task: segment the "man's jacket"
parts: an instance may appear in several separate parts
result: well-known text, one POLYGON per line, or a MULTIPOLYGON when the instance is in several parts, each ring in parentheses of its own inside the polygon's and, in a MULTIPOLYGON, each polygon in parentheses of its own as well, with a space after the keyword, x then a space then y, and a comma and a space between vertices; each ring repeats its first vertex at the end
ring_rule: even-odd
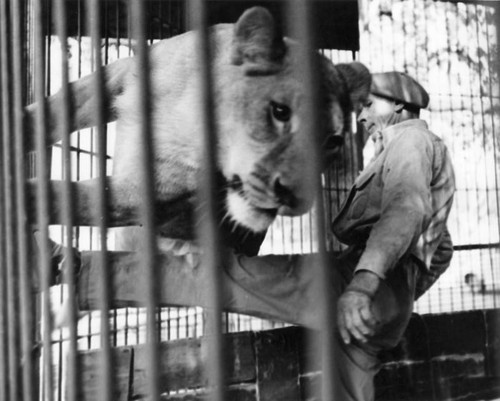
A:
POLYGON ((452 254, 452 244, 446 225, 455 189, 454 171, 448 151, 441 139, 428 130, 426 122, 419 119, 411 119, 386 128, 381 132, 382 150, 366 167, 358 177, 332 226, 333 231, 340 241, 346 244, 364 248, 356 270, 370 270, 382 278, 405 256, 413 255, 420 263, 422 272, 416 290, 417 298, 448 268, 452 254))

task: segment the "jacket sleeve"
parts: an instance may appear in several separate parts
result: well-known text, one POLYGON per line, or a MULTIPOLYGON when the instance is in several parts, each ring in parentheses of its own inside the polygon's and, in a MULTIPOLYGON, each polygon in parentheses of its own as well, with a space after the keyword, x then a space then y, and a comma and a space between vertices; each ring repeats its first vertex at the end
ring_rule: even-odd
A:
POLYGON ((432 213, 431 182, 432 178, 433 146, 432 140, 426 133, 419 129, 412 129, 395 137, 386 148, 384 164, 381 174, 383 185, 380 218, 373 226, 356 270, 368 270, 385 279, 386 272, 392 269, 399 259, 410 250, 431 220, 432 213))

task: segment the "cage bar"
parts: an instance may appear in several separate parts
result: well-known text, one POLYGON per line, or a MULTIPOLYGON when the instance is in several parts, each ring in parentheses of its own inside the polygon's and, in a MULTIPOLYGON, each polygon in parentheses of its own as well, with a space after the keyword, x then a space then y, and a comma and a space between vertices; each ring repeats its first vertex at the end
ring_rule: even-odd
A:
POLYGON ((100 262, 103 267, 100 272, 101 288, 101 316, 100 337, 101 359, 100 373, 101 387, 100 398, 104 401, 110 401, 114 398, 113 385, 113 363, 111 355, 109 311, 109 277, 107 269, 107 240, 108 218, 107 207, 108 203, 106 169, 106 131, 104 113, 104 80, 102 68, 101 45, 101 28, 100 23, 101 17, 100 2, 96 0, 87 0, 87 23, 90 28, 91 46, 91 59, 94 71, 93 82, 93 90, 95 95, 94 110, 96 125, 95 130, 97 138, 97 170, 98 184, 96 196, 97 200, 97 224, 99 231, 100 262))
MULTIPOLYGON (((8 326, 7 275, 6 240, 7 234, 6 223, 6 207, 5 203, 6 189, 4 174, 4 159, 3 152, 0 152, 0 165, 2 170, 0 176, 0 234, 0 261, 1 265, 0 272, 0 400, 8 400, 8 391, 9 387, 8 378, 9 365, 8 344, 8 326)), ((4 107, 3 103, 3 79, 0 79, 0 90, 2 94, 0 98, 2 103, 1 106, 2 116, 4 107)), ((3 147, 4 128, 3 123, 0 127, 1 132, 0 140, 3 147)), ((2 46, 2 41, 0 41, 0 46, 2 46)), ((0 52, 4 50, 0 49, 0 52)))
MULTIPOLYGON (((0 271, 0 342, 1 340, 0 349, 0 399, 7 400, 8 386, 7 374, 9 361, 7 347, 8 338, 7 331, 8 320, 7 305, 6 271, 3 267, 0 271)), ((2 223, 2 230, 1 228, 2 239, 0 242, 0 260, 2 266, 6 266, 5 247, 5 231, 4 227, 5 213, 4 201, 0 202, 1 210, 0 223, 2 223)), ((3 177, 0 177, 1 190, 3 200, 4 187, 3 183, 4 183, 3 177)), ((0 154, 0 162, 4 161, 3 158, 0 154)))
MULTIPOLYGON (((7 380, 8 365, 9 361, 7 347, 8 337, 7 333, 8 331, 7 327, 8 323, 7 302, 6 269, 2 266, 6 266, 5 245, 4 237, 5 239, 5 206, 3 200, 4 196, 4 186, 3 173, 0 177, 1 192, 2 194, 0 204, 1 209, 0 220, 1 225, 0 232, 2 235, 0 243, 0 260, 2 267, 0 270, 0 400, 8 400, 8 378, 7 380)), ((3 167, 3 157, 0 153, 0 163, 3 167)))
POLYGON ((154 271, 156 252, 154 210, 154 171, 151 163, 153 159, 152 130, 149 116, 151 108, 150 99, 151 90, 149 76, 149 61, 146 44, 144 6, 142 0, 132 0, 130 4, 131 9, 133 36, 137 42, 137 53, 139 88, 139 94, 138 104, 141 117, 143 144, 141 151, 141 163, 140 167, 142 172, 144 202, 142 202, 141 214, 144 231, 144 246, 143 263, 146 274, 145 289, 146 293, 147 323, 147 341, 149 361, 148 365, 149 385, 149 399, 156 400, 160 397, 158 339, 156 325, 157 294, 158 290, 156 283, 154 271))
POLYGON ((312 20, 311 3, 298 0, 289 2, 287 9, 287 21, 293 32, 300 42, 302 51, 299 59, 304 60, 300 73, 305 83, 305 114, 310 117, 309 126, 309 134, 312 143, 308 146, 314 167, 311 179, 315 184, 316 201, 314 218, 317 232, 318 264, 310 267, 316 270, 317 281, 315 285, 322 296, 322 304, 318 306, 322 320, 322 325, 320 335, 320 348, 313 346, 317 338, 310 337, 309 342, 309 348, 320 352, 313 352, 313 358, 321 361, 322 375, 320 398, 326 400, 336 399, 336 388, 338 381, 337 374, 334 366, 335 356, 335 343, 336 337, 334 333, 335 309, 329 306, 334 305, 332 298, 332 292, 330 287, 329 270, 326 251, 325 212, 323 201, 323 190, 321 178, 320 153, 321 144, 317 142, 315 133, 319 132, 319 122, 321 118, 319 103, 318 59, 316 58, 314 22, 312 20))
POLYGON ((12 71, 13 83, 14 139, 15 143, 14 147, 16 194, 17 240, 17 254, 19 270, 20 323, 19 330, 21 345, 20 357, 23 362, 22 371, 22 396, 24 401, 32 401, 36 398, 35 387, 38 380, 35 377, 33 351, 34 335, 33 326, 34 310, 33 312, 34 301, 31 286, 32 281, 30 276, 29 253, 28 227, 27 222, 26 181, 27 173, 25 163, 23 109, 23 94, 25 90, 23 83, 23 73, 25 65, 25 58, 22 52, 23 47, 21 29, 23 19, 21 15, 23 8, 20 2, 10 3, 12 42, 12 71))
POLYGON ((67 292, 68 324, 69 335, 67 360, 66 379, 66 388, 59 392, 65 391, 64 397, 69 401, 76 401, 80 381, 78 373, 77 360, 77 330, 76 297, 73 287, 76 280, 76 274, 75 269, 76 259, 72 250, 74 229, 73 222, 74 205, 72 199, 72 181, 70 130, 70 116, 69 112, 71 101, 69 90, 69 83, 67 45, 67 33, 66 24, 67 16, 65 0, 55 0, 54 21, 61 48, 61 73, 60 124, 62 135, 62 163, 64 185, 63 190, 62 208, 64 214, 65 242, 66 246, 64 256, 65 261, 62 281, 68 283, 69 288, 67 292))
POLYGON ((36 188, 37 202, 37 221, 39 236, 38 246, 40 253, 39 263, 40 269, 42 321, 41 331, 42 341, 42 377, 40 390, 43 398, 48 401, 53 401, 54 383, 52 369, 51 337, 52 329, 52 323, 50 317, 50 283, 51 279, 48 228, 49 223, 48 219, 50 206, 49 195, 48 153, 47 149, 46 134, 45 87, 45 74, 46 70, 45 47, 44 17, 42 0, 34 0, 33 12, 34 36, 34 71, 35 79, 34 98, 37 105, 36 118, 36 172, 37 184, 36 188))
POLYGON ((17 373, 18 365, 18 349, 19 345, 17 333, 19 321, 17 311, 18 300, 17 283, 17 272, 15 268, 16 261, 15 248, 16 225, 15 216, 15 189, 12 152, 13 148, 13 140, 11 135, 12 111, 12 90, 10 76, 10 66, 8 62, 11 55, 8 10, 6 2, 0 2, 0 20, 1 28, 0 37, 2 80, 1 87, 2 91, 2 118, 3 130, 2 151, 5 218, 4 223, 6 228, 4 245, 5 259, 5 269, 7 309, 7 333, 8 355, 6 355, 8 372, 8 393, 10 398, 14 398, 20 391, 20 385, 17 373))
POLYGON ((211 61, 211 47, 209 36, 207 18, 207 5, 205 0, 189 0, 189 18, 193 28, 197 30, 197 47, 198 56, 196 61, 200 67, 201 84, 199 90, 199 95, 202 100, 203 137, 202 166, 202 172, 199 178, 199 211, 198 215, 201 225, 197 233, 204 252, 204 262, 202 268, 207 269, 210 273, 208 277, 209 294, 206 302, 209 307, 207 311, 207 327, 205 332, 208 336, 209 353, 205 368, 208 379, 211 400, 226 400, 224 385, 224 352, 222 330, 221 283, 219 270, 221 266, 221 257, 219 229, 216 220, 216 152, 217 140, 215 132, 213 79, 211 61))

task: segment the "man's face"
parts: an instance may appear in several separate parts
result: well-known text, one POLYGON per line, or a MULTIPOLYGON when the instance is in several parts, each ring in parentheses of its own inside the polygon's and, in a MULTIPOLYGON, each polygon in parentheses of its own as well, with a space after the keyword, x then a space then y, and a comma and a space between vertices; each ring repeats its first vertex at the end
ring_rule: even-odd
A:
POLYGON ((370 94, 358 117, 358 122, 362 124, 370 135, 387 127, 395 124, 400 121, 400 115, 398 112, 398 107, 395 101, 380 97, 370 94))

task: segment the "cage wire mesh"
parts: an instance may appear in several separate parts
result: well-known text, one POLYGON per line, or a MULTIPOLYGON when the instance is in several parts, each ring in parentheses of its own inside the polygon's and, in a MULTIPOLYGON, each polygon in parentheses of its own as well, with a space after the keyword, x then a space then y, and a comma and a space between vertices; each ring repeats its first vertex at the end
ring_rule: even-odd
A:
MULTIPOLYGON (((500 122, 500 93, 498 55, 498 6, 489 3, 407 0, 361 0, 359 4, 360 48, 358 52, 324 49, 324 53, 336 63, 356 59, 366 64, 374 72, 393 70, 407 71, 429 90, 431 104, 423 116, 435 133, 443 138, 451 152, 455 167, 458 187, 449 224, 455 248, 452 265, 434 287, 417 302, 416 311, 420 313, 437 313, 475 309, 498 308, 500 279, 500 147, 498 129, 500 122)), ((354 126, 340 159, 323 177, 324 197, 327 206, 325 221, 331 221, 363 164, 360 137, 362 133, 354 126)), ((314 253, 318 248, 313 210, 307 215, 296 218, 279 217, 268 233, 260 254, 314 253)), ((132 22, 123 2, 100 1, 102 39, 100 43, 102 64, 135 54, 136 42, 130 33, 132 22)), ((69 79, 73 80, 93 72, 92 47, 85 21, 86 1, 66 1, 70 31, 66 43, 69 79)), ((148 45, 186 31, 186 10, 183 1, 145 1, 148 45)), ((157 312, 157 329, 160 342, 203 335, 206 322, 201 308, 159 308, 157 312)), ((146 313, 144 308, 125 308, 109 311, 111 346, 136 344, 146 342, 146 313)), ((71 179, 75 181, 95 177, 98 169, 98 142, 94 129, 90 134, 82 132, 71 136, 71 179)), ((46 0, 44 10, 45 78, 45 95, 55 93, 61 86, 61 45, 53 27, 52 2, 46 0)), ((27 56, 23 74, 27 91, 23 94, 25 103, 34 102, 34 83, 35 33, 33 26, 34 11, 30 0, 24 3, 24 46, 27 56)), ((68 328, 52 332, 52 363, 54 367, 55 399, 65 399, 64 385, 68 347, 68 328)), ((78 317, 77 346, 80 351, 101 347, 101 311, 83 313, 78 317)), ((285 324, 229 313, 224 316, 225 332, 279 328, 285 324)), ((2 236, 1 247, 2 265, 8 265, 7 216, 6 154, 2 155, 2 236)), ((81 250, 100 249, 100 235, 96 228, 74 227, 73 245, 81 250)), ((63 149, 60 144, 53 147, 50 157, 51 179, 63 179, 63 149)), ((106 129, 106 170, 111 173, 115 136, 115 124, 107 124, 106 129)), ((2 269, 1 316, 13 316, 7 312, 8 272, 2 269)), ((50 289, 53 305, 63 304, 67 298, 67 290, 63 285, 50 289)), ((52 226, 49 237, 64 243, 65 230, 59 226, 52 226)), ((328 237, 328 247, 333 250, 342 248, 334 238, 328 237)), ((1 380, 6 380, 8 368, 2 360, 1 380)), ((113 234, 109 232, 107 247, 114 250, 113 234)), ((6 342, 2 341, 3 355, 8 352, 6 342)), ((10 130, 4 117, 3 131, 10 130)), ((32 161, 27 168, 33 170, 32 161)))
POLYGON ((377 0, 363 2, 360 11, 360 60, 368 65, 373 72, 392 70, 405 71, 416 78, 430 93, 430 105, 423 115, 433 132, 443 138, 451 153, 457 179, 457 190, 449 223, 455 251, 450 267, 432 288, 417 302, 416 311, 420 313, 435 313, 499 307, 498 299, 500 264, 499 229, 499 150, 498 146, 500 115, 498 48, 498 6, 492 3, 377 0))

